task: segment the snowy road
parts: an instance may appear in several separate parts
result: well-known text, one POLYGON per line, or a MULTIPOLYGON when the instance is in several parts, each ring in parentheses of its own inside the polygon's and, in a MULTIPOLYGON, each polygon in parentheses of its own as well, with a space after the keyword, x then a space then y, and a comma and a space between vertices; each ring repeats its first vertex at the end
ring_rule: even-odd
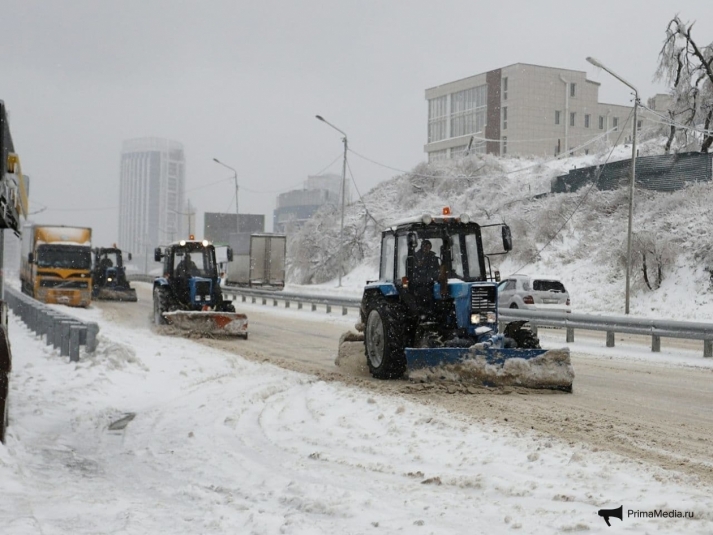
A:
POLYGON ((99 350, 73 365, 11 317, 10 331, 14 358, 7 446, 0 446, 0 532, 12 535, 99 534, 311 534, 415 533, 453 535, 468 533, 611 533, 596 511, 602 508, 691 512, 693 519, 625 518, 621 526, 628 533, 713 533, 713 502, 707 461, 711 424, 707 411, 711 370, 574 354, 578 374, 575 394, 453 393, 400 381, 384 382, 343 372, 332 365, 338 336, 355 318, 247 305, 251 326, 250 340, 198 340, 158 335, 150 325, 150 297, 145 285, 138 285, 140 302, 96 304, 75 314, 101 323, 99 350), (124 418, 125 428, 110 428, 124 418))
MULTIPOLYGON (((326 380, 336 380, 370 389, 380 393, 393 393, 427 405, 434 405, 457 412, 469 418, 500 420, 502 424, 521 431, 535 429, 571 443, 581 443, 699 477, 713 486, 713 364, 701 359, 699 351, 693 351, 677 365, 674 357, 655 359, 645 345, 633 350, 624 347, 606 348, 583 337, 573 347, 573 363, 576 373, 574 394, 507 390, 511 395, 490 394, 487 389, 477 391, 488 395, 450 394, 445 388, 428 385, 412 385, 404 381, 388 382, 374 380, 365 372, 346 371, 333 366, 339 334, 355 323, 355 317, 284 309, 236 302, 249 316, 251 334, 249 341, 197 340, 203 344, 238 354, 255 361, 267 361, 291 370, 315 374, 326 380), (623 354, 629 358, 615 358, 623 354)), ((98 305, 125 325, 148 329, 151 303, 148 285, 138 284, 140 314, 123 304, 107 303, 98 305)), ((552 348, 563 344, 556 332, 542 329, 540 335, 552 348)))

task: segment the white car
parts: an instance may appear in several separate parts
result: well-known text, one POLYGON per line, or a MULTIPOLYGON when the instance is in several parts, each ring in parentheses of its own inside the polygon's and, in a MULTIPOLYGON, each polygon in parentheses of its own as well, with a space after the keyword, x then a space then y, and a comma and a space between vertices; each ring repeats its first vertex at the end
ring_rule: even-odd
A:
POLYGON ((503 280, 498 286, 498 308, 506 308, 536 310, 547 310, 571 312, 569 293, 560 279, 549 277, 536 277, 524 275, 513 275, 503 280))

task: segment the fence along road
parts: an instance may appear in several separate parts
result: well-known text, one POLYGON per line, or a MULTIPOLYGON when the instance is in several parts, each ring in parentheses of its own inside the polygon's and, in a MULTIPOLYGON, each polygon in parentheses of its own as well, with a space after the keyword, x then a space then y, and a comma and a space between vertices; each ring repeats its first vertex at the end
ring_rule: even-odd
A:
POLYGON ((60 350, 60 356, 68 356, 71 363, 79 360, 79 350, 81 345, 85 345, 87 352, 95 352, 99 327, 97 323, 81 321, 69 313, 64 313, 41 302, 15 289, 7 285, 4 288, 6 301, 9 307, 32 331, 41 336, 46 336, 46 344, 60 350))

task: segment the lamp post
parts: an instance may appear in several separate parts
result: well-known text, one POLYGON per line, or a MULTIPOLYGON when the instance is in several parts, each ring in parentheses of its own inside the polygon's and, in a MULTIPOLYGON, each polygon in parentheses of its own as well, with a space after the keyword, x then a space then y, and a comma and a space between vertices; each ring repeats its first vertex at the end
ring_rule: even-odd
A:
POLYGON ((635 100, 634 102, 633 117, 632 153, 631 164, 631 172, 629 188, 629 204, 628 223, 627 246, 626 281, 625 298, 625 314, 629 314, 630 292, 631 252, 632 223, 633 215, 634 194, 636 161, 637 121, 637 109, 639 102, 638 90, 631 84, 592 57, 587 57, 586 60, 593 65, 604 70, 634 91, 635 100))
POLYGON ((237 171, 233 167, 229 166, 215 158, 213 158, 213 161, 233 171, 234 175, 235 186, 236 198, 236 234, 240 232, 239 218, 238 197, 239 187, 238 189, 237 171))
POLYGON ((341 217, 339 244, 339 254, 338 277, 338 287, 341 287, 343 256, 343 240, 344 218, 345 207, 346 185, 346 168, 348 144, 347 134, 332 124, 319 115, 314 116, 319 120, 325 123, 342 134, 343 136, 342 140, 344 145, 343 168, 342 174, 341 217))

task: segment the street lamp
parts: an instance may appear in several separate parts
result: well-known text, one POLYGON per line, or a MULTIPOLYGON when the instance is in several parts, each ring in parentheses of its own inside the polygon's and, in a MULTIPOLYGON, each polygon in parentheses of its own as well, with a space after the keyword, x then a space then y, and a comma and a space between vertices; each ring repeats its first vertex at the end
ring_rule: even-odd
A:
POLYGON ((345 207, 346 185, 346 169, 348 145, 347 134, 332 124, 319 115, 314 116, 319 120, 325 123, 342 134, 344 136, 342 140, 344 145, 343 167, 342 178, 342 188, 341 211, 341 219, 339 245, 339 264, 338 268, 339 278, 338 287, 341 287, 343 255, 343 240, 344 218, 345 207))
POLYGON ((233 171, 234 175, 235 184, 236 200, 236 234, 240 232, 239 218, 238 199, 238 192, 239 192, 237 176, 237 171, 233 167, 229 166, 215 158, 213 158, 213 161, 233 171))
POLYGON ((591 64, 606 71, 634 91, 635 101, 634 100, 633 121, 632 152, 631 165, 631 171, 629 190, 629 206, 628 223, 627 246, 626 281, 625 298, 625 314, 629 314, 630 292, 631 251, 632 224, 633 214, 634 193, 635 179, 636 153, 637 129, 637 109, 639 102, 638 90, 631 84, 592 57, 587 57, 586 60, 591 64))

